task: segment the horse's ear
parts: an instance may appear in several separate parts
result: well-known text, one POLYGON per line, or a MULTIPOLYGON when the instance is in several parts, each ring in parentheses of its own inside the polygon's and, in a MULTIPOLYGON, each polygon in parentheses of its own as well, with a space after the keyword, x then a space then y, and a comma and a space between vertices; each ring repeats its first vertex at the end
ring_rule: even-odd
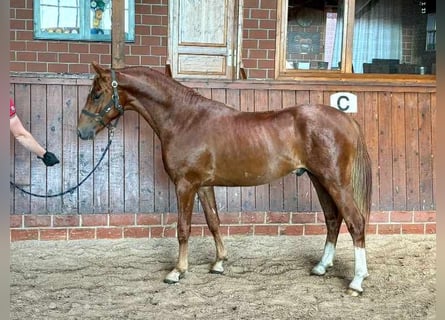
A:
POLYGON ((100 76, 105 71, 104 68, 103 68, 95 61, 93 61, 92 64, 92 66, 96 73, 100 76))

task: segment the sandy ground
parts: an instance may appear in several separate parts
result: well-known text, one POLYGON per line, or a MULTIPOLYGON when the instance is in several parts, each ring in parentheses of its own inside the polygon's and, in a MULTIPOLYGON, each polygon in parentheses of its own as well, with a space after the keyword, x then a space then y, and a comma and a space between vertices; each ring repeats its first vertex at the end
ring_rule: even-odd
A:
POLYGON ((322 277, 308 275, 311 269, 322 255, 325 236, 294 237, 284 236, 277 237, 243 236, 225 238, 229 255, 224 276, 209 274, 208 270, 214 256, 214 247, 212 238, 190 238, 189 271, 178 285, 166 285, 162 280, 174 265, 178 247, 176 239, 142 239, 38 242, 30 241, 11 243, 11 291, 10 319, 26 320, 35 319, 213 319, 434 319, 436 294, 436 235, 368 236, 367 247, 369 276, 363 283, 364 292, 359 298, 346 295, 346 289, 353 276, 353 248, 349 235, 341 235, 333 267, 322 277))

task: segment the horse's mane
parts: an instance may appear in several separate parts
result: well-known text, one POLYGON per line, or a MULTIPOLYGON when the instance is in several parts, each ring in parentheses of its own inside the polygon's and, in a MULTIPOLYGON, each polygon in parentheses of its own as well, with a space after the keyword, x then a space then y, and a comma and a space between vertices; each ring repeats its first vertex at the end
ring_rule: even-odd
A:
POLYGON ((178 81, 159 71, 149 67, 143 66, 129 66, 120 70, 125 74, 135 76, 142 74, 162 87, 169 88, 174 88, 175 96, 182 96, 183 102, 188 103, 199 104, 197 103, 208 101, 208 99, 197 92, 193 89, 184 85, 178 81))

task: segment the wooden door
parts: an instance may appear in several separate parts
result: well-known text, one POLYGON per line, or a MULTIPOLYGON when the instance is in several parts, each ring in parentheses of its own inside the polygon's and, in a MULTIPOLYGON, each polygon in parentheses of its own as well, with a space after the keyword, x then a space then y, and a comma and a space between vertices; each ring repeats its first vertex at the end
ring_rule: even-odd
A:
POLYGON ((169 60, 173 77, 178 78, 210 78, 233 79, 236 75, 238 61, 237 56, 237 49, 238 30, 237 26, 238 16, 238 0, 169 0, 169 60))

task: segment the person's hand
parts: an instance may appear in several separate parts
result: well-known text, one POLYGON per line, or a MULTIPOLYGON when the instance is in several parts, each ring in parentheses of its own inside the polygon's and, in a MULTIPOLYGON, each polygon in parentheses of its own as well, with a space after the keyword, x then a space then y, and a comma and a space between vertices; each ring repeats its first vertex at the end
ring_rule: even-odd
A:
POLYGON ((42 160, 46 166, 52 166, 60 162, 56 156, 52 153, 48 151, 43 155, 45 156, 41 157, 37 157, 42 160))

